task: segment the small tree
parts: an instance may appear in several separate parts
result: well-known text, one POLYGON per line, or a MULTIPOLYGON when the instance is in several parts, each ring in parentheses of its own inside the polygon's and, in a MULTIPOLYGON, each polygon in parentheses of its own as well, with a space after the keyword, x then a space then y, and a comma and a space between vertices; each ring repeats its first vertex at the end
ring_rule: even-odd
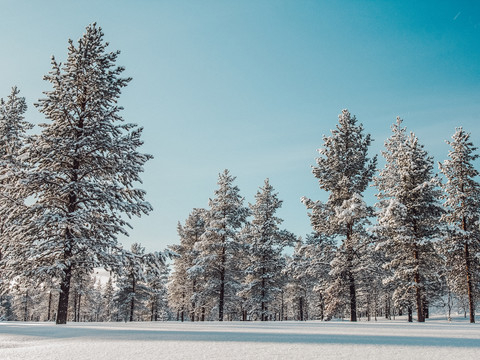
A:
POLYGON ((284 230, 280 230, 279 226, 283 220, 274 215, 282 204, 267 178, 263 187, 256 193, 256 204, 249 204, 254 219, 248 225, 244 233, 247 251, 244 286, 243 293, 247 300, 247 307, 250 311, 250 315, 263 321, 268 320, 272 314, 270 306, 281 290, 282 272, 281 254, 285 246, 292 245, 295 240, 294 235, 284 230))
POLYGON ((171 246, 170 249, 175 253, 174 262, 174 269, 170 279, 169 292, 169 302, 173 309, 180 313, 183 321, 187 309, 191 321, 195 321, 195 316, 198 315, 199 307, 202 308, 204 305, 199 294, 202 288, 202 276, 194 268, 195 262, 199 252, 196 247, 205 231, 205 225, 207 213, 205 209, 194 209, 188 217, 183 226, 179 223, 177 228, 180 239, 180 244, 171 246))

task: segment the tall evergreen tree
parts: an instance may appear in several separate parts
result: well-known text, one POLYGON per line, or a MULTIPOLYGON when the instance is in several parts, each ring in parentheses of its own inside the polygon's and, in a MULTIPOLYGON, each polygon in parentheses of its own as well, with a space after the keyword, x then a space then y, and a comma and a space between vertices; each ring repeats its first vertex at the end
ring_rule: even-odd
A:
POLYGON ((479 266, 480 246, 479 214, 480 208, 480 185, 476 180, 480 172, 474 168, 474 161, 480 156, 475 153, 476 149, 470 139, 470 134, 465 132, 462 128, 457 128, 451 140, 446 142, 450 145, 449 159, 440 164, 440 169, 447 181, 443 184, 445 213, 441 218, 450 225, 443 243, 443 248, 446 256, 448 273, 447 275, 453 291, 458 295, 467 295, 468 301, 470 322, 475 323, 475 295, 480 278, 479 266))
POLYGON ((117 238, 118 234, 127 234, 126 228, 128 224, 125 217, 138 216, 150 212, 151 206, 144 200, 145 192, 134 187, 134 183, 142 181, 139 176, 145 162, 152 156, 139 153, 136 149, 142 145, 141 137, 142 129, 132 124, 125 124, 120 114, 121 107, 117 105, 121 91, 131 79, 119 77, 125 68, 114 66, 120 51, 108 52, 101 28, 93 24, 88 26, 76 45, 69 39, 68 57, 63 65, 52 58, 52 71, 43 78, 54 86, 36 105, 49 121, 40 135, 36 136, 25 152, 33 168, 24 183, 34 201, 28 210, 16 213, 21 224, 13 233, 16 254, 11 264, 15 271, 32 276, 42 273, 58 278, 60 283, 57 324, 66 324, 70 285, 73 269, 80 267, 91 269, 98 267, 115 268, 121 261, 117 238))
POLYGON ((372 178, 376 167, 376 156, 372 160, 368 156, 368 148, 372 141, 369 134, 363 135, 363 125, 357 125, 356 117, 351 115, 346 109, 339 116, 339 122, 335 129, 330 137, 323 136, 324 145, 319 151, 320 157, 316 159, 317 166, 313 168, 313 174, 318 180, 321 189, 329 193, 328 202, 313 201, 304 197, 302 201, 311 212, 309 214, 312 226, 315 232, 331 236, 341 237, 342 243, 332 265, 332 270, 342 286, 338 291, 347 292, 351 321, 357 321, 356 289, 357 283, 355 265, 359 255, 358 249, 362 247, 364 227, 372 211, 363 200, 362 195, 372 178))
POLYGON ((409 322, 411 318, 412 308, 416 306, 418 322, 425 322, 425 310, 428 289, 433 287, 438 280, 437 269, 439 265, 439 258, 431 242, 439 236, 439 220, 442 210, 439 204, 440 193, 438 188, 439 182, 437 177, 433 175, 433 160, 418 142, 418 138, 412 133, 408 136, 400 118, 392 127, 393 134, 385 143, 385 149, 382 153, 387 163, 374 180, 378 191, 378 224, 377 229, 378 241, 377 248, 385 253, 386 259, 385 268, 392 273, 385 281, 386 285, 395 287, 393 296, 397 306, 406 307, 409 313, 409 322))
POLYGON ((0 205, 0 294, 2 291, 2 287, 9 287, 9 279, 2 285, 3 278, 5 274, 2 270, 6 261, 5 257, 8 250, 8 226, 16 227, 14 223, 9 222, 12 213, 18 208, 23 208, 23 201, 24 193, 17 183, 26 167, 19 155, 27 140, 27 132, 34 126, 24 119, 24 115, 27 109, 25 98, 19 96, 19 90, 15 86, 6 100, 0 98, 0 205))
POLYGON ((295 240, 294 235, 285 230, 280 230, 279 225, 284 221, 275 215, 282 204, 267 178, 264 185, 256 195, 256 203, 249 205, 253 217, 244 234, 247 245, 247 255, 245 272, 246 276, 244 283, 245 288, 243 292, 247 299, 247 305, 250 315, 263 321, 267 320, 273 315, 270 306, 281 290, 282 270, 281 254, 285 246, 292 245, 295 240))
POLYGON ((204 299, 209 298, 218 310, 218 321, 224 321, 225 309, 234 310, 237 297, 236 295, 240 288, 240 280, 239 258, 241 254, 241 248, 239 236, 239 231, 245 223, 250 210, 242 205, 244 200, 240 195, 240 189, 233 183, 235 179, 227 169, 219 175, 218 188, 215 192, 215 197, 209 201, 208 217, 205 231, 197 246, 199 253, 195 265, 195 273, 203 275, 205 282, 201 295, 204 299))

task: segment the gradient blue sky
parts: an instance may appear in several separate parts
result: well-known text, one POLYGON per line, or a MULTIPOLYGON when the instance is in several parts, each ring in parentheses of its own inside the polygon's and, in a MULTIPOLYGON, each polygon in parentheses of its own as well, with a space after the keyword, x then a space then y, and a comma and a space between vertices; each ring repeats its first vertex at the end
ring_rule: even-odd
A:
MULTIPOLYGON (((443 140, 450 138, 456 126, 462 126, 471 133, 475 144, 480 146, 480 1, 279 1, 188 1, 120 0, 70 1, 0 0, 0 97, 5 98, 16 84, 29 104, 27 119, 34 123, 43 122, 42 117, 33 105, 50 86, 42 78, 50 69, 51 54, 62 61, 66 58, 68 37, 77 40, 89 23, 97 22, 103 29, 111 50, 122 50, 117 64, 126 66, 125 75, 134 77, 120 99, 125 120, 145 127, 143 151, 156 156, 145 168, 143 186, 154 209, 150 216, 134 221, 130 237, 121 241, 128 247, 132 241, 141 242, 149 251, 160 250, 177 241, 176 224, 185 219, 194 207, 207 207, 215 189, 218 173, 227 167, 237 178, 236 182, 247 202, 253 202, 256 191, 267 176, 284 203, 279 215, 284 219, 284 227, 302 237, 311 231, 306 211, 299 198, 304 195, 314 199, 326 199, 310 171, 324 135, 330 133, 342 109, 348 108, 373 136, 372 155, 380 152, 397 115, 403 118, 408 129, 415 132, 435 160, 442 161, 450 150, 443 140)), ((372 188, 366 196, 370 204, 374 202, 372 188)))

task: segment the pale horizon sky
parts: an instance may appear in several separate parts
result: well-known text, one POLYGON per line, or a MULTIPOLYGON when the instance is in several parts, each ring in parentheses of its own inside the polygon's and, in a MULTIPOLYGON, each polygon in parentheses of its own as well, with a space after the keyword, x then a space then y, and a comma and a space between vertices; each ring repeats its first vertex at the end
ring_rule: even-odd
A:
MULTIPOLYGON (((149 215, 133 221, 129 238, 120 240, 127 247, 138 241, 150 251, 163 250, 167 245, 179 242, 175 227, 196 207, 206 207, 215 190, 218 174, 226 168, 233 174, 246 202, 254 202, 255 193, 267 176, 284 203, 278 215, 284 219, 283 227, 301 237, 311 232, 308 215, 299 198, 327 199, 310 171, 324 136, 337 124, 337 115, 346 107, 375 139, 369 154, 379 154, 397 116, 403 117, 406 128, 416 133, 428 152, 438 161, 446 159, 449 149, 445 142, 459 125, 471 133, 474 144, 480 147, 480 1, 267 1, 203 1, 105 0, 101 1, 31 0, 0 0, 1 11, 0 32, 0 97, 7 98, 12 86, 17 85, 28 104, 27 120, 36 123, 45 121, 33 104, 51 87, 42 78, 51 69, 50 56, 62 62, 67 56, 67 40, 80 38, 88 24, 96 22, 102 27, 111 50, 121 50, 117 64, 127 67, 123 75, 134 77, 120 98, 124 120, 144 127, 144 151, 156 157, 145 166, 143 189, 155 210, 149 215)), ((374 188, 365 196, 369 204, 374 204, 374 188)))

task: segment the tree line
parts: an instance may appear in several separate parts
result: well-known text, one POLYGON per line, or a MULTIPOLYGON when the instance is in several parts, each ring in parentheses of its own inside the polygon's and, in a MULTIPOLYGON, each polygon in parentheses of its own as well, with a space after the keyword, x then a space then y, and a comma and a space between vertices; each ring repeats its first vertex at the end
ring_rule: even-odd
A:
POLYGON ((100 27, 92 23, 76 44, 69 39, 67 60, 62 64, 52 57, 52 69, 44 78, 52 87, 35 105, 47 121, 39 134, 30 135, 33 125, 25 120, 26 102, 15 86, 8 98, 0 100, 0 315, 2 319, 71 321, 205 320, 271 320, 348 318, 354 322, 361 318, 391 317, 406 314, 411 322, 415 312, 418 322, 425 321, 432 306, 461 307, 473 323, 480 286, 479 195, 478 172, 474 166, 478 156, 467 132, 458 127, 450 142, 449 158, 439 165, 439 173, 435 173, 435 164, 413 132, 409 134, 398 117, 381 154, 385 161, 383 169, 377 169, 377 156, 368 157, 372 138, 347 110, 342 111, 335 129, 325 137, 312 171, 321 189, 329 195, 326 201, 303 198, 313 231, 303 239, 281 228, 282 221, 276 213, 283 204, 268 178, 257 192, 254 203, 246 205, 232 174, 227 169, 219 174, 217 187, 207 209, 193 209, 185 222, 178 224, 179 243, 164 251, 149 253, 137 242, 127 251, 117 240, 118 235, 127 233, 129 217, 150 213, 151 209, 143 190, 137 188, 144 165, 152 156, 140 152, 142 128, 124 122, 118 102, 121 92, 131 79, 120 77, 125 68, 115 65, 119 51, 109 52, 100 27), (106 268, 112 275, 105 284, 92 277, 96 268, 106 268), (372 184, 377 190, 375 205, 365 203, 363 193, 372 184), (173 258, 171 273, 166 260, 173 258))
POLYGON ((169 303, 182 319, 199 320, 262 320, 295 318, 328 319, 339 317, 357 321, 359 317, 373 318, 406 315, 411 322, 415 312, 418 322, 424 322, 432 305, 447 308, 449 319, 454 306, 462 308, 469 317, 470 322, 475 322, 475 306, 478 298, 480 281, 479 213, 480 189, 474 163, 478 156, 468 133, 458 127, 451 140, 449 158, 439 165, 440 174, 434 172, 434 163, 414 133, 408 133, 399 117, 391 127, 392 133, 382 153, 386 165, 377 171, 377 156, 369 158, 368 151, 372 138, 347 110, 342 110, 336 127, 329 136, 325 136, 312 172, 322 190, 328 194, 328 201, 316 201, 303 197, 313 232, 303 240, 278 227, 281 221, 275 214, 281 204, 268 179, 255 197, 256 202, 245 207, 232 177, 227 170, 219 176, 218 187, 209 203, 209 209, 194 209, 185 222, 177 226, 181 244, 170 247, 176 253, 169 289, 169 303), (377 190, 377 202, 373 206, 366 203, 362 194, 372 184, 377 190), (283 254, 283 248, 295 245, 292 255, 283 254), (295 314, 289 316, 288 304, 295 314))

